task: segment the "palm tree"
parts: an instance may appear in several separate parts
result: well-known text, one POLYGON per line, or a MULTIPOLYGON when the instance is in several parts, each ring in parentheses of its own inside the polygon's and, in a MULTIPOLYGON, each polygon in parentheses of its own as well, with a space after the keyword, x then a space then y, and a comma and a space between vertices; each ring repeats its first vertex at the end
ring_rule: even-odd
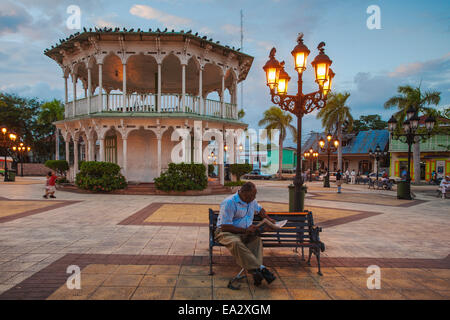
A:
POLYGON ((280 179, 282 175, 283 146, 283 143, 287 135, 287 131, 290 131, 295 141, 296 140, 297 130, 292 124, 291 126, 292 116, 288 113, 283 111, 277 107, 273 106, 264 112, 263 117, 258 124, 260 126, 265 126, 265 130, 272 130, 277 129, 280 131, 279 140, 279 164, 278 175, 280 179))
MULTIPOLYGON (((399 110, 393 115, 399 123, 404 121, 406 117, 406 112, 409 107, 413 107, 417 113, 422 112, 428 115, 434 114, 436 113, 435 109, 428 106, 440 104, 440 92, 430 90, 422 92, 420 87, 413 87, 409 85, 399 86, 397 90, 399 94, 390 98, 390 99, 386 101, 384 105, 385 109, 389 109, 396 106, 399 110)), ((413 146, 414 179, 415 183, 420 182, 420 141, 416 140, 413 146)))
POLYGON ((351 132, 353 125, 353 118, 350 112, 350 107, 346 105, 347 100, 350 96, 350 93, 346 92, 342 93, 330 93, 327 102, 326 106, 319 111, 316 117, 322 120, 322 127, 324 127, 326 131, 331 132, 337 133, 338 140, 340 141, 338 148, 338 169, 342 170, 342 139, 343 127, 346 126, 347 130, 351 132))
MULTIPOLYGON (((47 125, 52 126, 53 122, 64 119, 64 106, 59 100, 55 99, 45 103, 41 105, 41 109, 38 118, 38 123, 42 125, 47 125)), ((55 142, 59 147, 59 134, 58 130, 55 130, 55 142)))

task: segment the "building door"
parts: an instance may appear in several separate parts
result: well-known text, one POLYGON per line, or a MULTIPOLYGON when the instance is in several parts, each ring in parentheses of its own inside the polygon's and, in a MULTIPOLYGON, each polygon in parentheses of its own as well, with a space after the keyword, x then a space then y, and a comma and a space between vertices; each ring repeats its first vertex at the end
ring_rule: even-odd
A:
POLYGON ((439 161, 436 161, 436 168, 437 178, 443 178, 445 174, 445 161, 441 160, 437 160, 439 161))

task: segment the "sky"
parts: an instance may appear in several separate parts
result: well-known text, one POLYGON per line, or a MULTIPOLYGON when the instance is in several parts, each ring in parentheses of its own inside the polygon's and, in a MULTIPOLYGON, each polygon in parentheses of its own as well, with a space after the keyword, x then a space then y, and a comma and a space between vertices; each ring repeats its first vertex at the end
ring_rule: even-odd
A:
MULTIPOLYGON (((152 1, 66 0, 0 0, 0 91, 43 100, 64 99, 64 84, 60 67, 42 52, 70 34, 80 31, 67 29, 66 21, 70 15, 67 10, 70 5, 78 5, 81 11, 81 27, 113 27, 192 30, 229 46, 240 47, 240 9, 244 16, 244 52, 254 57, 253 65, 244 84, 244 109, 246 113, 244 121, 255 129, 264 111, 272 105, 262 66, 267 61, 270 48, 276 47, 278 61, 286 61, 286 70, 292 78, 288 93, 296 94, 296 76, 290 52, 296 44, 297 33, 303 32, 305 43, 311 51, 308 68, 303 76, 305 93, 317 90, 310 62, 317 53, 317 45, 324 40, 326 52, 333 62, 332 67, 336 75, 333 84, 333 91, 351 93, 348 103, 355 120, 361 115, 378 114, 385 120, 389 119, 394 110, 384 110, 383 103, 394 95, 399 85, 421 85, 422 90, 436 90, 441 92, 441 101, 438 108, 450 107, 450 1, 442 0, 243 0, 156 0, 152 1), (372 21, 373 11, 369 10, 374 5, 380 9, 380 29, 368 29, 367 20, 372 21)), ((321 131, 321 125, 314 112, 303 118, 303 138, 311 131, 321 131)), ((287 145, 293 145, 292 138, 288 136, 287 145)))

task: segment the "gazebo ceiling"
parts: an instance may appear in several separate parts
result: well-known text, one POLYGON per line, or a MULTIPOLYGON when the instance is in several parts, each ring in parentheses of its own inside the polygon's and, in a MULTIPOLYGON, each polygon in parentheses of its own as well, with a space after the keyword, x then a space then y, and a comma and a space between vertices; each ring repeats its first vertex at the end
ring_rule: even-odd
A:
POLYGON ((163 93, 179 93, 182 89, 182 69, 179 51, 185 51, 187 62, 185 70, 186 82, 186 94, 198 95, 199 85, 199 52, 206 52, 207 56, 203 57, 204 69, 202 75, 203 94, 220 89, 222 71, 220 66, 224 66, 224 60, 231 64, 225 76, 225 88, 232 88, 234 78, 238 82, 245 79, 253 61, 253 57, 226 46, 213 42, 190 32, 165 32, 158 30, 154 32, 132 31, 104 28, 74 34, 50 49, 45 50, 45 54, 59 63, 62 67, 67 67, 70 61, 74 62, 73 69, 80 80, 87 86, 88 73, 86 65, 88 60, 91 67, 92 90, 95 90, 99 82, 96 54, 104 55, 102 78, 104 90, 122 90, 123 84, 123 66, 121 56, 123 50, 127 54, 126 67, 127 93, 156 93, 158 65, 155 56, 159 49, 164 58, 161 65, 162 75, 161 89, 163 93), (139 47, 139 52, 132 49, 139 47), (186 50, 186 42, 190 49, 186 50))

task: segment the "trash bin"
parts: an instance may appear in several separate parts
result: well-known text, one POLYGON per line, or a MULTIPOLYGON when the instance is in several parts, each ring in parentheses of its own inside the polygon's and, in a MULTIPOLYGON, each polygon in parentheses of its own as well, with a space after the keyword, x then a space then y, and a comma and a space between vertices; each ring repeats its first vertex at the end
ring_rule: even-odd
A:
POLYGON ((15 182, 13 181, 15 181, 16 171, 14 170, 10 170, 12 169, 8 170, 8 174, 7 181, 15 182))
POLYGON ((398 199, 402 199, 411 200, 410 183, 409 183, 406 181, 402 180, 397 183, 397 197, 398 199))
MULTIPOLYGON (((294 212, 297 210, 294 210, 295 204, 294 200, 295 198, 295 186, 292 184, 288 186, 289 190, 289 212, 294 212)), ((305 195, 307 191, 307 188, 304 184, 301 188, 300 199, 299 198, 300 204, 300 211, 303 211, 304 209, 304 203, 305 195)))

